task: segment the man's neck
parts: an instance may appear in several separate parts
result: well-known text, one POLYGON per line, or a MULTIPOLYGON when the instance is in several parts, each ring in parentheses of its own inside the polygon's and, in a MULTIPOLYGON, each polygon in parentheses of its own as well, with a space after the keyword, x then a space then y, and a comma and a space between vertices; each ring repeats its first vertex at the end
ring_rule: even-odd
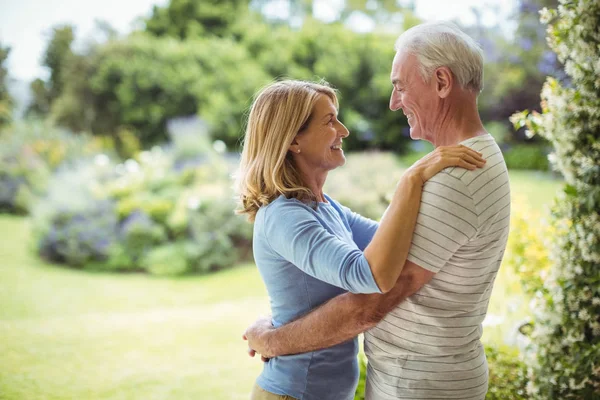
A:
POLYGON ((441 115, 440 122, 432 134, 432 143, 434 147, 456 145, 467 139, 487 134, 487 133, 481 121, 477 108, 476 99, 472 99, 472 101, 454 102, 452 103, 459 106, 449 106, 441 110, 441 115))

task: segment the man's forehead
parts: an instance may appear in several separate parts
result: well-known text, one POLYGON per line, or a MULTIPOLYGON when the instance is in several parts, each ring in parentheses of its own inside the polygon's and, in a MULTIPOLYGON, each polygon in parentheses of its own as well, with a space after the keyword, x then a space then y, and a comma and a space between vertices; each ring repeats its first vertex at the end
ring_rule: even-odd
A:
POLYGON ((392 84, 404 84, 403 79, 402 72, 409 63, 410 60, 409 57, 411 55, 401 51, 398 51, 395 56, 393 60, 391 72, 390 77, 392 84))
POLYGON ((402 83, 402 80, 400 75, 401 69, 401 63, 397 56, 395 56, 393 61, 391 70, 390 77, 392 84, 402 83))

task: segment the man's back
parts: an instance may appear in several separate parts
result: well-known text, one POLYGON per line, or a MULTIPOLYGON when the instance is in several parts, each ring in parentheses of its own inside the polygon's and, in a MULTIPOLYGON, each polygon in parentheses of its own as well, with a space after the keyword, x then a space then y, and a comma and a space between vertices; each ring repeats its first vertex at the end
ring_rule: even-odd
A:
POLYGON ((483 169, 471 171, 451 167, 437 175, 425 185, 412 247, 408 259, 421 267, 436 273, 432 280, 402 303, 374 328, 365 333, 365 350, 369 360, 367 399, 379 399, 484 398, 487 390, 488 370, 480 339, 482 332, 481 324, 486 314, 493 284, 503 256, 508 236, 510 217, 510 196, 509 181, 505 163, 501 151, 490 134, 470 139, 461 143, 482 153, 488 162, 483 169))

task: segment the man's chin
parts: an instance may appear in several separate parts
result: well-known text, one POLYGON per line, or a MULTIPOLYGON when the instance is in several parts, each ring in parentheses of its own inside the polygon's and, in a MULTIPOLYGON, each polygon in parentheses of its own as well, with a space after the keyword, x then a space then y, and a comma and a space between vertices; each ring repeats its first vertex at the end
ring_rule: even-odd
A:
POLYGON ((420 140, 423 138, 421 137, 420 136, 418 130, 416 130, 411 127, 409 133, 410 138, 413 140, 420 140))

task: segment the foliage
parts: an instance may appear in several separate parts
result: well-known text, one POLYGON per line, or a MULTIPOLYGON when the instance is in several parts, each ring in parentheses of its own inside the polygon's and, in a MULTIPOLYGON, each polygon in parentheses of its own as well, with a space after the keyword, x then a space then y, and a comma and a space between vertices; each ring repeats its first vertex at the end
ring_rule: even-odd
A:
MULTIPOLYGON (((109 33, 105 42, 74 51, 71 45, 73 33, 69 26, 55 26, 43 59, 51 74, 48 81, 38 79, 30 85, 35 97, 30 110, 39 115, 52 115, 54 121, 74 131, 87 131, 97 135, 111 135, 121 154, 120 132, 125 131, 135 135, 145 149, 167 140, 165 121, 176 116, 198 115, 208 122, 212 138, 224 141, 230 150, 236 150, 243 130, 245 113, 255 92, 267 82, 284 77, 313 80, 325 79, 341 91, 340 117, 352 133, 346 143, 349 150, 377 149, 404 152, 408 141, 408 125, 403 113, 388 111, 390 89, 389 76, 394 41, 398 33, 420 22, 414 15, 414 4, 386 0, 348 1, 337 4, 335 21, 319 21, 313 13, 314 2, 309 0, 289 1, 289 12, 271 13, 267 11, 281 5, 273 0, 171 0, 163 6, 154 6, 150 16, 145 18, 142 30, 121 38, 109 33), (369 33, 355 32, 357 17, 371 21, 375 28, 369 33)), ((514 18, 517 23, 515 38, 507 38, 501 25, 488 30, 479 17, 479 25, 464 28, 481 44, 485 53, 485 89, 478 100, 483 120, 504 124, 507 131, 512 129, 505 119, 517 109, 534 108, 539 98, 539 90, 546 74, 556 75, 556 58, 541 39, 543 27, 533 18, 541 6, 554 4, 557 0, 520 0, 514 18)), ((513 139, 524 140, 521 130, 513 139)))
POLYGON ((10 47, 5 47, 0 42, 0 131, 12 121, 13 101, 8 90, 8 72, 5 63, 10 52, 10 47))
POLYGON ((63 95, 53 109, 53 117, 58 123, 98 134, 116 133, 123 129, 133 130, 146 148, 153 144, 165 142, 167 138, 167 121, 173 117, 200 114, 208 122, 214 137, 222 139, 231 146, 235 145, 239 138, 243 113, 248 107, 254 91, 269 79, 250 57, 246 49, 229 39, 193 39, 183 42, 169 37, 158 39, 145 34, 137 34, 125 39, 114 40, 96 49, 89 57, 81 59, 81 63, 73 73, 85 76, 68 82, 63 95))
MULTIPOLYGON (((507 120, 516 110, 529 109, 539 109, 540 90, 547 75, 561 76, 560 67, 556 57, 544 40, 545 28, 539 21, 539 10, 544 7, 555 7, 559 0, 518 0, 515 5, 513 18, 516 28, 513 34, 509 37, 502 33, 505 26, 498 25, 492 29, 482 26, 483 22, 480 18, 476 26, 467 30, 481 45, 485 54, 484 74, 485 78, 485 87, 479 99, 479 109, 484 121, 496 121, 505 125, 505 129, 510 130, 510 141, 522 142, 530 139, 526 138, 522 129, 515 132, 507 120)), ((533 138, 533 142, 542 142, 542 138, 533 138)))
POLYGON ((507 250, 502 263, 510 268, 511 272, 517 275, 525 292, 531 297, 536 296, 537 288, 542 286, 547 277, 550 266, 548 255, 547 243, 544 241, 544 237, 549 238, 555 233, 547 224, 541 216, 540 212, 527 206, 523 198, 517 198, 512 200, 511 211, 511 229, 507 245, 507 250), (531 221, 540 221, 540 224, 532 224, 531 221))
MULTIPOLYGON (((47 194, 35 206, 32 213, 37 249, 45 259, 79 268, 114 271, 145 271, 157 275, 179 275, 189 273, 205 273, 228 267, 248 257, 251 243, 251 226, 233 213, 235 206, 228 176, 233 167, 226 159, 206 145, 195 146, 205 151, 192 157, 175 145, 164 149, 158 147, 140 153, 136 158, 117 164, 104 155, 97 155, 92 162, 82 162, 71 167, 65 166, 52 177, 47 194)), ((186 135, 194 135, 198 143, 206 140, 202 133, 187 131, 186 135)), ((191 143, 190 139, 177 139, 175 143, 191 143)))
POLYGON ((542 94, 542 113, 520 113, 512 119, 517 125, 525 125, 533 133, 538 133, 552 142, 554 149, 551 159, 553 166, 564 175, 567 184, 563 194, 555 205, 551 224, 556 233, 552 237, 551 257, 552 265, 544 284, 533 282, 529 290, 536 292, 537 310, 531 335, 530 383, 528 391, 535 399, 558 398, 597 398, 600 387, 600 216, 600 66, 597 61, 600 57, 600 4, 595 1, 580 1, 562 0, 558 10, 543 10, 542 21, 548 23, 548 42, 558 56, 570 78, 568 87, 551 78, 546 81, 542 94))
MULTIPOLYGON (((526 366, 520 358, 517 350, 507 346, 485 346, 485 350, 489 369, 489 388, 486 396, 486 400, 523 400, 527 399, 526 390, 527 381, 526 372, 526 366)), ((364 400, 367 363, 362 353, 359 358, 360 375, 357 390, 355 394, 354 400, 364 400)))
POLYGON ((358 356, 359 370, 359 378, 357 388, 355 393, 354 400, 365 400, 366 381, 367 373, 367 360, 365 354, 361 351, 358 356))
POLYGON ((156 36, 169 36, 181 39, 211 36, 218 36, 222 37, 227 35, 236 19, 248 9, 248 0, 205 0, 200 2, 192 0, 171 0, 166 7, 153 6, 152 15, 144 21, 146 31, 156 36))
POLYGON ((28 108, 28 114, 40 117, 48 114, 52 105, 57 98, 62 94, 65 84, 70 78, 67 72, 69 66, 72 62, 71 58, 73 58, 72 44, 75 38, 73 25, 59 25, 52 29, 51 36, 44 54, 42 65, 48 68, 50 72, 50 76, 48 82, 38 79, 34 80, 30 86, 33 96, 32 102, 28 108))
POLYGON ((323 78, 339 91, 340 109, 340 119, 348 128, 351 133, 345 141, 347 150, 358 150, 370 148, 400 151, 404 150, 409 140, 406 118, 401 112, 389 112, 389 98, 391 91, 389 72, 394 53, 393 47, 396 35, 377 33, 362 34, 354 32, 340 24, 325 24, 314 19, 307 19, 300 29, 295 30, 287 26, 271 27, 264 24, 252 27, 242 24, 238 27, 242 45, 249 49, 261 67, 272 77, 291 77, 295 79, 317 80, 323 78))
POLYGON ((536 170, 545 171, 549 169, 548 155, 549 151, 545 145, 535 144, 517 144, 509 145, 503 150, 503 153, 508 169, 536 170))
MULTIPOLYGON (((63 64, 55 65, 51 76, 70 76, 61 86, 58 98, 51 97, 48 88, 59 85, 39 80, 31 84, 37 101, 31 106, 42 114, 49 110, 54 121, 75 131, 87 131, 97 135, 113 135, 118 146, 118 132, 126 130, 134 133, 146 149, 167 139, 166 121, 174 117, 197 114, 209 124, 211 136, 224 142, 231 149, 237 149, 244 125, 244 116, 256 91, 270 81, 284 77, 312 80, 324 78, 340 91, 341 103, 340 116, 353 133, 347 141, 349 149, 377 148, 401 151, 408 141, 407 121, 402 113, 385 112, 388 106, 390 89, 389 66, 393 56, 394 35, 379 32, 366 34, 358 33, 339 23, 327 24, 308 17, 299 29, 284 25, 270 25, 261 15, 246 11, 235 13, 226 12, 245 8, 244 1, 218 2, 201 2, 190 0, 172 0, 165 8, 155 7, 152 15, 146 22, 146 32, 135 32, 125 38, 114 38, 74 54, 64 53, 63 64)), ((58 41, 58 28, 47 49, 61 54, 53 44, 58 41)), ((415 18, 405 18, 405 28, 418 22, 415 18)))
POLYGON ((100 141, 88 135, 74 135, 64 130, 53 127, 46 123, 38 121, 23 121, 12 125, 0 135, 0 211, 18 213, 27 213, 35 197, 41 195, 46 190, 50 174, 65 163, 71 163, 105 149, 106 145, 100 141))
POLYGON ((367 152, 348 155, 346 165, 329 173, 324 189, 327 194, 352 210, 364 216, 375 220, 379 220, 388 206, 396 186, 403 172, 395 155, 391 153, 367 152))
POLYGON ((485 348, 489 372, 489 388, 486 396, 486 400, 503 400, 507 399, 516 400, 524 400, 528 398, 526 391, 527 381, 527 369, 525 364, 521 358, 517 349, 501 345, 487 345, 485 348))

